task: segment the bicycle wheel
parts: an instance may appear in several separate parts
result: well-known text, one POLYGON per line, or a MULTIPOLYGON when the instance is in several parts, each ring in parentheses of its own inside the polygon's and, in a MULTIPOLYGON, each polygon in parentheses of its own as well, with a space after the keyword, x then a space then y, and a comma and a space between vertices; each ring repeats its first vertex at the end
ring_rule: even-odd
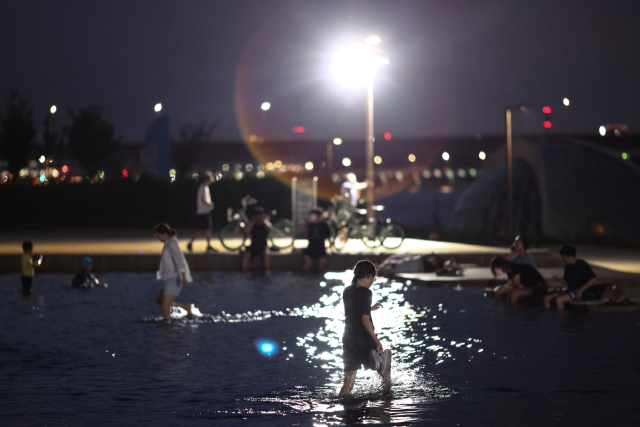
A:
POLYGON ((366 246, 373 249, 378 247, 382 244, 382 240, 379 231, 380 229, 378 225, 371 224, 369 229, 365 230, 361 238, 361 239, 366 246))
POLYGON ((338 228, 333 239, 332 240, 332 244, 333 248, 337 251, 341 251, 345 246, 349 238, 349 230, 347 226, 342 227, 338 228))
POLYGON ((405 238, 405 229, 398 223, 394 221, 382 225, 379 235, 383 246, 388 249, 395 249, 399 247, 403 242, 405 238))
POLYGON ((269 238, 273 246, 283 249, 290 248, 293 244, 295 239, 293 222, 287 219, 283 219, 274 224, 269 233, 269 238))
POLYGON ((224 226, 219 233, 219 239, 222 245, 227 249, 233 251, 239 250, 244 244, 246 237, 244 232, 246 227, 238 221, 232 221, 224 226))

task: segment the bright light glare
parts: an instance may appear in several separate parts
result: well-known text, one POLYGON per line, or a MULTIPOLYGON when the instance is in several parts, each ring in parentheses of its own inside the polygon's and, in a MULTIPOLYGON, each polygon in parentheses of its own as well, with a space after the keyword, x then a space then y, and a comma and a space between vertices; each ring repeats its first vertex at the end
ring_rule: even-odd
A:
POLYGON ((311 162, 306 162, 305 165, 305 169, 310 171, 313 170, 314 166, 315 165, 311 162))
POLYGON ((162 109, 162 105, 161 103, 157 103, 156 105, 155 103, 154 110, 156 112, 160 112, 162 109))
POLYGON ((338 51, 334 58, 332 70, 336 79, 347 86, 356 86, 364 84, 372 77, 376 65, 375 58, 371 50, 364 46, 348 46, 338 51))
POLYGON ((56 105, 52 105, 50 108, 50 110, 51 114, 52 114, 56 113, 57 109, 56 105))
POLYGON ((373 45, 377 44, 381 42, 381 40, 379 37, 375 36, 371 36, 366 39, 365 38, 365 43, 372 45, 373 45))
POLYGON ((351 160, 348 158, 343 158, 342 162, 343 166, 348 167, 351 165, 351 160))
POLYGON ((277 344, 274 343, 269 341, 261 341, 257 343, 258 350, 265 356, 272 356, 277 350, 277 344))
POLYGON ((265 111, 269 110, 270 108, 270 103, 268 102, 263 102, 261 106, 261 109, 265 111))
POLYGON ((566 106, 569 106, 570 104, 570 102, 568 98, 564 98, 563 100, 563 104, 566 106))
POLYGON ((479 157, 481 160, 485 160, 486 158, 486 153, 484 151, 480 151, 482 152, 479 152, 479 157))
POLYGON ((411 162, 415 162, 416 160, 416 156, 413 154, 409 154, 408 159, 411 162))
POLYGON ((45 156, 43 155, 41 155, 39 159, 40 164, 41 163, 44 163, 45 161, 45 156))
POLYGON ((601 136, 605 136, 607 131, 605 126, 600 126, 599 128, 599 132, 601 136))
POLYGON ((377 164, 381 164, 382 162, 382 158, 379 156, 375 156, 374 158, 374 162, 377 164))
POLYGON ((443 160, 448 161, 450 158, 450 156, 448 152, 443 152, 442 155, 443 160))
POLYGON ((342 144, 342 139, 340 138, 334 138, 333 143, 333 144, 337 146, 342 144))

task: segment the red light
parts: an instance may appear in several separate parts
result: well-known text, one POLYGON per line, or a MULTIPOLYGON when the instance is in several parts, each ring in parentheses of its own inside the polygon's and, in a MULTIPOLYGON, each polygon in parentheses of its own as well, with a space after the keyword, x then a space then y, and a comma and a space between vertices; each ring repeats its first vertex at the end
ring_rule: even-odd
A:
POLYGON ((298 128, 299 127, 295 126, 293 128, 293 133, 298 133, 298 128))
POLYGON ((391 134, 389 132, 385 132, 387 133, 384 133, 384 139, 387 140, 391 140, 391 134))
POLYGON ((552 127, 552 125, 550 121, 544 121, 543 126, 548 129, 552 127))
POLYGON ((128 176, 128 171, 126 170, 122 170, 122 176, 125 178, 129 177, 128 176))
POLYGON ((544 108, 543 106, 542 112, 546 114, 550 114, 552 111, 550 107, 546 106, 544 108))
POLYGON ((293 127, 293 132, 296 133, 303 133, 305 132, 305 128, 302 126, 297 126, 293 127))
POLYGON ((67 173, 69 169, 67 165, 63 165, 62 169, 61 169, 63 173, 67 173))

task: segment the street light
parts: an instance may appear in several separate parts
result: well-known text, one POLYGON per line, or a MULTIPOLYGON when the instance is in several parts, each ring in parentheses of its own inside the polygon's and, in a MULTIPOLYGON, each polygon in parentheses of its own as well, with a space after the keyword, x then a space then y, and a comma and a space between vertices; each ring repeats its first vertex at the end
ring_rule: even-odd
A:
POLYGON ((512 164, 513 160, 512 139, 512 109, 518 109, 523 112, 529 105, 523 104, 517 104, 517 105, 505 107, 506 130, 507 148, 507 169, 508 191, 508 209, 507 213, 508 221, 508 231, 510 235, 513 235, 513 178, 512 164))
POLYGON ((375 70, 378 66, 388 64, 390 60, 381 48, 377 47, 381 40, 376 35, 366 38, 364 45, 358 44, 345 47, 334 56, 332 71, 336 79, 347 85, 356 86, 367 85, 366 119, 366 177, 368 185, 367 198, 367 216, 370 220, 373 216, 374 190, 374 139, 373 86, 375 70))
POLYGON ((56 105, 52 105, 50 108, 50 112, 51 114, 55 114, 57 110, 57 109, 56 105))

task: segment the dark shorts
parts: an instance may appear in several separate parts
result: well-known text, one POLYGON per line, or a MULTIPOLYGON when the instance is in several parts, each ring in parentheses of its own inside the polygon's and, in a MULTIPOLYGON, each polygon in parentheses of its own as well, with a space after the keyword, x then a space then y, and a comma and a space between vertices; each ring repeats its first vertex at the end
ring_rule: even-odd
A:
POLYGON ((544 281, 534 286, 530 287, 533 292, 534 297, 535 296, 544 296, 547 294, 548 290, 548 285, 546 281, 544 281))
POLYGON ((22 277, 21 275, 21 281, 23 288, 23 292, 25 293, 29 293, 31 292, 33 277, 23 275, 22 277))
POLYGON ((198 230, 211 230, 212 226, 212 218, 211 213, 207 213, 209 214, 201 214, 197 215, 198 219, 198 230))
POLYGON ((371 350, 376 348, 375 343, 371 337, 367 336, 357 336, 346 334, 343 337, 343 362, 345 371, 355 371, 361 369, 363 365, 366 369, 370 369, 369 355, 371 350))
POLYGON ((568 295, 572 301, 580 301, 575 292, 576 291, 572 291, 564 290, 557 292, 558 297, 559 296, 568 295))
POLYGON ((265 252, 266 252, 267 248, 266 246, 255 246, 251 245, 245 250, 251 254, 251 260, 253 260, 256 256, 263 257, 265 252))
POLYGON ((315 260, 317 260, 323 257, 326 257, 326 249, 323 245, 322 247, 308 247, 304 250, 304 254, 309 256, 310 257, 315 260))

